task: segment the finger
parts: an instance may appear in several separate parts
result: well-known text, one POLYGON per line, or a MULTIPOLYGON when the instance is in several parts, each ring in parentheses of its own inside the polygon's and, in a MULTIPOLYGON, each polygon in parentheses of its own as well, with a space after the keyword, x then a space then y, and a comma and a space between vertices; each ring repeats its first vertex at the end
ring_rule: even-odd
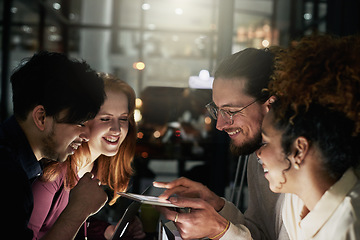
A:
POLYGON ((94 176, 92 173, 88 172, 86 172, 83 176, 82 178, 85 178, 83 179, 87 178, 91 179, 95 177, 94 176))
POLYGON ((154 181, 153 184, 154 187, 161 188, 166 188, 166 187, 169 182, 160 182, 154 181))
POLYGON ((164 199, 168 199, 171 195, 178 194, 178 195, 188 190, 188 188, 183 186, 179 186, 169 189, 165 190, 159 197, 159 198, 164 199))
POLYGON ((92 179, 96 182, 97 182, 98 185, 101 186, 101 181, 98 179, 92 179))
POLYGON ((142 232, 133 236, 134 239, 142 239, 146 237, 145 231, 144 233, 142 230, 142 232))
POLYGON ((177 186, 183 186, 188 187, 186 186, 191 186, 194 182, 184 177, 182 177, 170 182, 154 182, 153 184, 154 186, 158 186, 162 188, 173 188, 177 186))
POLYGON ((175 205, 186 208, 199 209, 205 209, 211 207, 210 205, 203 200, 199 198, 188 198, 176 197, 172 197, 168 200, 175 205))
POLYGON ((173 221, 175 220, 176 214, 178 214, 178 212, 172 210, 166 207, 156 207, 156 209, 158 209, 166 219, 173 221))

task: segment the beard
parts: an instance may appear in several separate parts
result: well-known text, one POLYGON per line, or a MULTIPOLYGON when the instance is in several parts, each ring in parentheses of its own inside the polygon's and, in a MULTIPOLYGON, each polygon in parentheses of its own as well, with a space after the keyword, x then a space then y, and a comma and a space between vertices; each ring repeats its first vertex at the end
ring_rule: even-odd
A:
POLYGON ((232 140, 230 143, 230 150, 233 155, 238 156, 243 155, 247 155, 251 154, 260 148, 262 139, 261 133, 259 132, 253 139, 249 139, 249 140, 243 143, 239 146, 235 145, 235 144, 232 140))
POLYGON ((42 140, 42 153, 44 157, 45 158, 50 160, 62 162, 59 159, 59 155, 56 150, 56 146, 57 146, 56 142, 54 140, 55 133, 54 128, 54 124, 49 134, 45 136, 42 140))

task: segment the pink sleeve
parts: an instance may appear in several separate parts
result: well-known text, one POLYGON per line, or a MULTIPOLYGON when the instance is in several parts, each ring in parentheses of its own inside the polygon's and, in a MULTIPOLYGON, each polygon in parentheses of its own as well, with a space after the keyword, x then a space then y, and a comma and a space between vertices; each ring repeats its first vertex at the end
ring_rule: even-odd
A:
POLYGON ((39 233, 51 209, 52 204, 54 196, 61 187, 63 181, 61 181, 62 176, 61 174, 55 181, 51 182, 43 182, 38 179, 33 183, 32 188, 34 203, 32 214, 29 221, 28 226, 33 232, 33 239, 37 239, 40 238, 39 233))

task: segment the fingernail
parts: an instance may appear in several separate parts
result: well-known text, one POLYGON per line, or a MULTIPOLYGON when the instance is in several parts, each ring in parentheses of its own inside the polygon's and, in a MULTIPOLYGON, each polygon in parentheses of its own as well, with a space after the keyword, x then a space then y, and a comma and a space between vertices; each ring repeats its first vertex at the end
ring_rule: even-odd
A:
POLYGON ((174 203, 176 203, 178 200, 178 198, 176 197, 171 197, 169 200, 174 203))

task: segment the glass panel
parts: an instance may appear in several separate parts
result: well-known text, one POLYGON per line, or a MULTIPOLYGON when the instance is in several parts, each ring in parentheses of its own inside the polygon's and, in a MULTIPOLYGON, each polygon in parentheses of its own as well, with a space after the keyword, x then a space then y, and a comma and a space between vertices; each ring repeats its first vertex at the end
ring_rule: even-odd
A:
POLYGON ((270 42, 272 41, 270 21, 272 14, 272 6, 273 4, 271 0, 246 1, 244 0, 235 0, 234 25, 234 29, 235 35, 234 39, 233 52, 236 52, 247 47, 263 48, 275 43, 270 42))

